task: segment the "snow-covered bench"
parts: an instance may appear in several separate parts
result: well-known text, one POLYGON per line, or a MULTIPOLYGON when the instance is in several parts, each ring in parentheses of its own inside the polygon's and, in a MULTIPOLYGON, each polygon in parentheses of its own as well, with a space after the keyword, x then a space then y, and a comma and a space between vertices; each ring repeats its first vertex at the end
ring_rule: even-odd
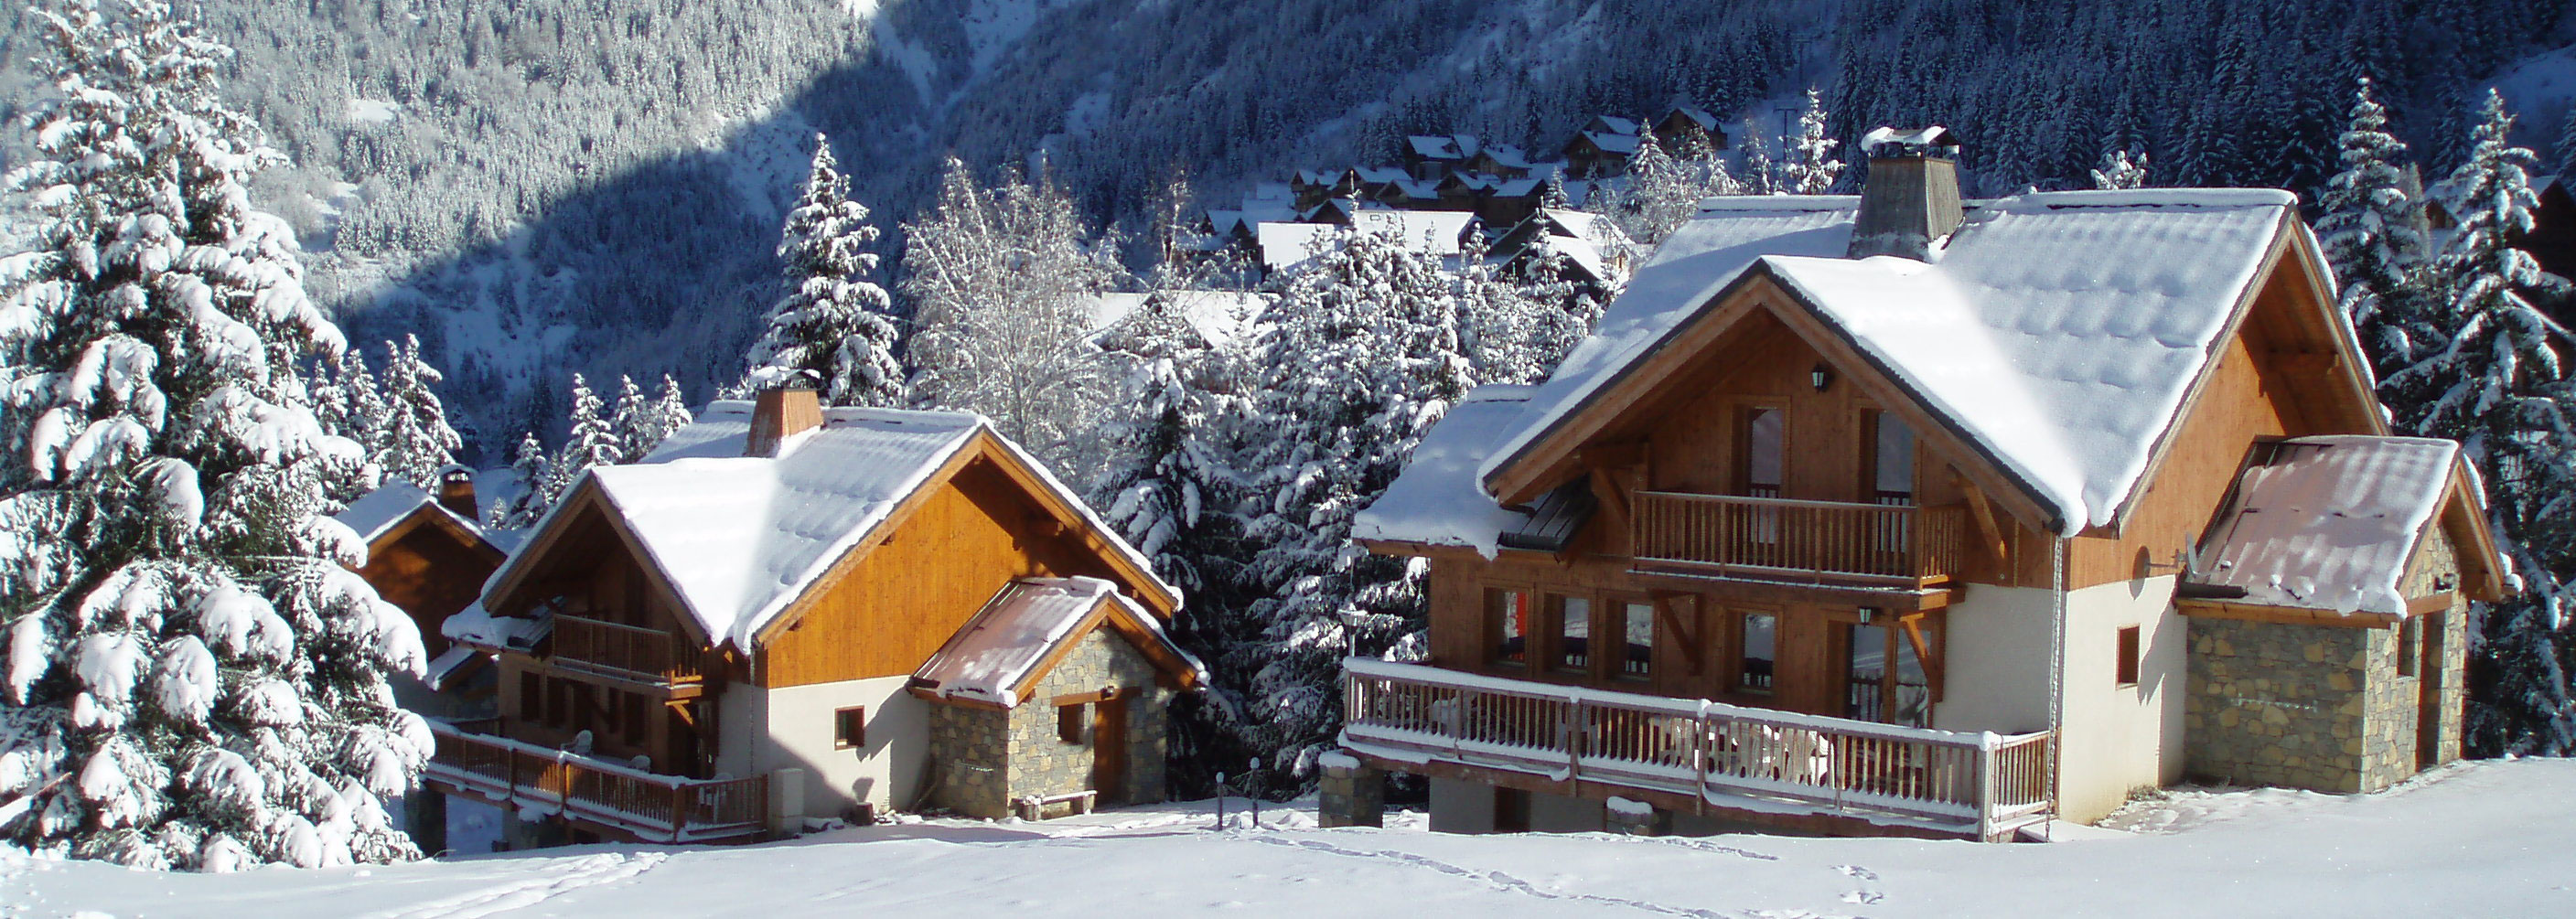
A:
POLYGON ((1097 793, 1093 790, 1082 790, 1044 797, 1033 795, 1020 797, 1013 802, 1015 814, 1023 820, 1036 821, 1045 819, 1048 810, 1059 804, 1071 804, 1065 815, 1093 813, 1097 793))

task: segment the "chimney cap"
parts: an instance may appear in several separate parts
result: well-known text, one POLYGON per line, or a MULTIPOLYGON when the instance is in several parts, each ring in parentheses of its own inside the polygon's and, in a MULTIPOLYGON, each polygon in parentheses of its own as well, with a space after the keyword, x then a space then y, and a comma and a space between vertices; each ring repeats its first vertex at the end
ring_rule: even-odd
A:
POLYGON ((1945 127, 1934 125, 1925 128, 1905 130, 1884 126, 1869 131, 1861 139, 1860 146, 1866 155, 1876 158, 1935 155, 1955 158, 1960 143, 1955 135, 1945 127))

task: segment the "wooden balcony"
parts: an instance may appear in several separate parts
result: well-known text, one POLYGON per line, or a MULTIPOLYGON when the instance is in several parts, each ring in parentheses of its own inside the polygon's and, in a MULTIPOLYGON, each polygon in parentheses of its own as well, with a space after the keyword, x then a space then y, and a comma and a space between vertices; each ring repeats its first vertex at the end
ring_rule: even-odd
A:
POLYGON ((1634 556, 1639 569, 1718 576, 1920 588, 1948 582, 1965 562, 1967 520, 1965 507, 1849 503, 1754 497, 1643 491, 1634 494, 1633 534, 1634 556))
POLYGON ((670 632, 559 613, 553 616, 551 655, 555 665, 663 687, 700 684, 703 678, 696 649, 684 647, 681 640, 670 632))
POLYGON ((761 835, 768 829, 769 775, 737 779, 698 780, 657 774, 469 729, 492 722, 453 724, 431 719, 436 751, 424 777, 453 793, 466 793, 519 807, 553 811, 570 819, 631 835, 640 841, 676 843, 736 839, 761 835))
POLYGON ((2004 736, 1919 729, 1682 699, 1616 693, 1472 675, 1430 667, 1354 658, 1345 663, 1345 748, 1392 763, 1435 763, 1546 778, 1577 794, 1586 788, 1648 800, 1684 801, 1763 814, 1828 815, 1990 841, 2010 838, 2018 828, 2044 820, 2053 808, 2049 733, 2004 736))

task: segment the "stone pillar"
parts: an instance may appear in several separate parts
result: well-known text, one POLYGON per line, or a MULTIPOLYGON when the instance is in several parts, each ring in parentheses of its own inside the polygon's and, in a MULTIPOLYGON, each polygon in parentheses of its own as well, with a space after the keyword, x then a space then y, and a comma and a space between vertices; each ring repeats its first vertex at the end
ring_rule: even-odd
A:
POLYGON ((1362 765, 1357 758, 1340 751, 1332 751, 1319 758, 1322 772, 1319 789, 1319 824, 1326 828, 1353 826, 1383 827, 1385 772, 1362 765))
POLYGON ((1671 833, 1671 815, 1644 802, 1612 795, 1605 803, 1605 822, 1607 831, 1629 836, 1665 836, 1671 833))

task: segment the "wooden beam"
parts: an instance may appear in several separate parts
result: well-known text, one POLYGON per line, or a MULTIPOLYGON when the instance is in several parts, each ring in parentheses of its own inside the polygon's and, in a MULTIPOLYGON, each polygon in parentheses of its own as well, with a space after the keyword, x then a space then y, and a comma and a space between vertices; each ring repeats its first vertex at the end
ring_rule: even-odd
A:
POLYGON ((1865 588, 1818 584, 1778 582, 1704 576, 1632 569, 1626 574, 1649 591, 1660 589, 1707 595, 1722 603, 1811 604, 1831 606, 1872 607, 1898 614, 1945 608, 1957 601, 1965 586, 1938 587, 1918 590, 1865 588))
POLYGON ((1704 640, 1705 618, 1701 613, 1700 594, 1657 590, 1650 595, 1655 602, 1655 614, 1667 633, 1674 635, 1687 662, 1690 676, 1702 676, 1705 671, 1707 647, 1704 640), (1690 605, 1692 626, 1684 627, 1678 606, 1686 599, 1690 605))
POLYGON ((1920 616, 1909 616, 1897 620, 1923 668, 1930 685, 1930 701, 1937 703, 1942 700, 1945 683, 1943 661, 1929 650, 1928 643, 1920 631, 1920 616))
POLYGON ((1587 478, 1590 490, 1603 508, 1611 513, 1617 526, 1625 527, 1630 518, 1630 509, 1627 494, 1612 477, 1613 473, 1609 469, 1594 467, 1587 478))
POLYGON ((2175 602, 2178 611, 2187 616, 2216 619, 2347 628, 2377 628, 2394 624, 2406 618, 2405 614, 2358 612, 2347 614, 2334 611, 2231 602, 2201 598, 2177 598, 2175 602))
POLYGON ((1983 491, 1958 470, 1956 466, 1950 466, 1950 472, 1954 483, 1961 491, 1980 537, 1979 548, 1989 554, 1999 575, 2008 573, 2010 565, 2008 543, 1983 491))

